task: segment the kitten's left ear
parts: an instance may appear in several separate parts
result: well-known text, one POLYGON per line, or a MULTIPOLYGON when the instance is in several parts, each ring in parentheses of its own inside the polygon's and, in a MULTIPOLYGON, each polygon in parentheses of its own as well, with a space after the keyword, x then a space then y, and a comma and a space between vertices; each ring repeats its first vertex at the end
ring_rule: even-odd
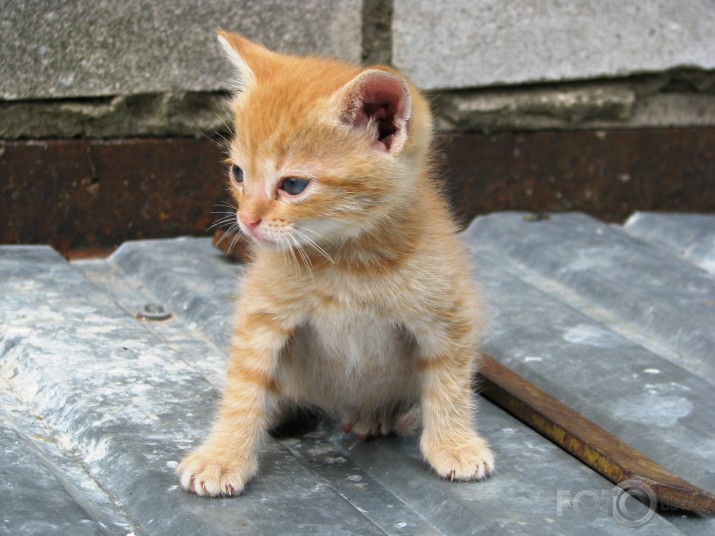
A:
POLYGON ((338 95, 341 122, 357 129, 370 129, 374 137, 372 148, 395 155, 402 149, 407 139, 407 129, 412 110, 411 97, 407 83, 399 75, 378 69, 371 69, 362 72, 341 89, 338 95))
POLYGON ((238 76, 234 84, 235 91, 239 93, 256 85, 257 81, 269 76, 270 66, 275 54, 266 48, 239 35, 227 32, 219 31, 217 35, 220 44, 225 54, 238 70, 238 76))

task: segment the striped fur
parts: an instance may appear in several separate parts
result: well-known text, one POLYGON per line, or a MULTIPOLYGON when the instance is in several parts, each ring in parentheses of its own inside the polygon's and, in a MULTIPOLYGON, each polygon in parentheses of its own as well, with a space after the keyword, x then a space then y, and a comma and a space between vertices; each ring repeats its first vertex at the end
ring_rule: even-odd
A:
POLYGON ((204 496, 241 494, 247 481, 257 473, 260 443, 286 407, 315 406, 343 420, 343 429, 363 438, 422 427, 420 446, 426 460, 442 478, 469 480, 484 478, 494 467, 492 452, 473 429, 473 403, 470 386, 475 371, 482 312, 469 272, 468 262, 430 166, 431 116, 424 98, 399 74, 387 67, 361 68, 324 59, 279 55, 236 35, 220 33, 220 40, 241 74, 233 104, 235 134, 230 147, 230 163, 242 169, 242 182, 231 181, 240 229, 256 241, 256 256, 243 282, 224 396, 215 426, 205 443, 181 463, 178 470, 183 488, 204 496), (287 177, 311 181, 303 192, 292 196, 280 187, 287 177))

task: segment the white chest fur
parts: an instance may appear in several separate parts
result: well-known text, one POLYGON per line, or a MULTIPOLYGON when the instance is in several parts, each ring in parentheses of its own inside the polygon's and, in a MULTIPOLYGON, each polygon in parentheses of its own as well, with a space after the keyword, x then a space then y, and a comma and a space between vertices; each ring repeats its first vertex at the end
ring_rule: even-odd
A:
POLYGON ((388 404, 399 402, 409 403, 417 397, 419 392, 414 367, 414 343, 410 335, 400 326, 392 322, 375 311, 363 310, 340 310, 332 308, 326 308, 312 316, 309 322, 298 330, 286 354, 285 382, 290 388, 291 394, 297 401, 316 405, 329 412, 350 413, 367 408, 378 410, 388 404))

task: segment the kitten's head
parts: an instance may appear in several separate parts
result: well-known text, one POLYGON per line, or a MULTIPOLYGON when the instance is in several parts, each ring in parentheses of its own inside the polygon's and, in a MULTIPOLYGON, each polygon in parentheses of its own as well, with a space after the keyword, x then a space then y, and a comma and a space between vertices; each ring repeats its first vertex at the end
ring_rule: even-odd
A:
POLYGON ((400 74, 386 67, 363 68, 318 58, 304 58, 278 54, 237 35, 220 32, 219 41, 238 70, 236 89, 232 107, 235 133, 229 152, 231 190, 237 202, 239 225, 258 245, 282 248, 311 247, 344 241, 389 224, 390 216, 410 203, 424 186, 420 178, 429 147, 432 129, 430 113, 424 99, 400 74))

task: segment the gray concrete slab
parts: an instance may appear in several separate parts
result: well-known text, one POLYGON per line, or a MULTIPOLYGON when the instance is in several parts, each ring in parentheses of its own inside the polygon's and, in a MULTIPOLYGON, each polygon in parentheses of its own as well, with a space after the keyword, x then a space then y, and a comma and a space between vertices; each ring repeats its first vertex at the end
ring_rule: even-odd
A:
POLYGON ((715 69, 715 11, 710 0, 623 2, 616 0, 562 2, 558 0, 534 2, 506 2, 498 0, 451 0, 436 2, 428 0, 395 0, 393 24, 393 63, 408 74, 420 87, 427 89, 463 88, 586 79, 605 77, 610 78, 682 67, 715 69))
POLYGON ((72 2, 50 2, 31 0, 21 2, 1 1, 0 46, 0 99, 25 100, 194 91, 214 91, 226 89, 234 73, 216 45, 215 30, 222 29, 242 33, 271 47, 299 54, 318 53, 359 61, 361 50, 361 0, 326 0, 239 2, 227 0, 216 0, 199 4, 187 0, 98 2, 90 0, 76 0, 72 2))
POLYGON ((635 212, 624 224, 624 229, 631 235, 650 243, 670 250, 711 273, 715 273, 715 219, 714 215, 690 214, 675 214, 644 212, 635 212))

